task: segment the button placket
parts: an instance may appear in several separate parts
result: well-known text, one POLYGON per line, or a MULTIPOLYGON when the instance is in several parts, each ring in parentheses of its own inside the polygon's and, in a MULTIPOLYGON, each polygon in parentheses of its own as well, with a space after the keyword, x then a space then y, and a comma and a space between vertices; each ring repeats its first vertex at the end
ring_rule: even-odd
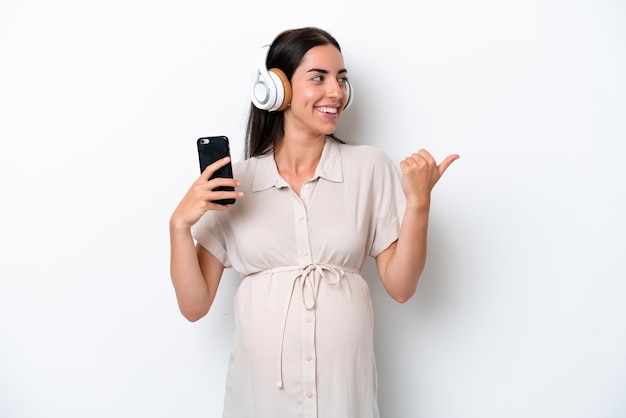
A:
POLYGON ((309 239, 307 214, 304 202, 300 199, 294 197, 293 202, 293 211, 295 232, 295 236, 297 245, 298 259, 300 265, 309 265, 312 261, 309 239))
POLYGON ((302 323, 303 323, 301 335, 302 349, 302 362, 301 362, 303 381, 303 386, 302 386, 304 398, 308 404, 306 408, 307 412, 306 416, 317 417, 317 394, 316 390, 317 386, 315 339, 315 306, 311 309, 303 309, 302 314, 302 323))
MULTIPOLYGON (((303 380, 302 385, 302 395, 306 405, 305 417, 317 417, 317 380, 316 371, 315 330, 316 325, 315 308, 314 304, 311 309, 304 308, 301 312, 301 319, 302 323, 301 332, 301 339, 302 355, 301 359, 302 376, 303 380)), ((312 257, 309 238, 307 207, 313 188, 313 182, 307 182, 303 184, 299 198, 294 200, 294 214, 295 228, 298 256, 300 265, 308 265, 312 263, 312 257)), ((317 273, 313 272, 311 274, 315 275, 317 273)))

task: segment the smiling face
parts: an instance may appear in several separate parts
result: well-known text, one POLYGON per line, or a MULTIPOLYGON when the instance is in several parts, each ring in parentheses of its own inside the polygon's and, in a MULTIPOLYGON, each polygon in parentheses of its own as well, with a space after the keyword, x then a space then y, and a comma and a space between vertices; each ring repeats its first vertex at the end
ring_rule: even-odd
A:
POLYGON ((300 135, 315 136, 324 136, 335 132, 338 119, 347 100, 347 74, 341 53, 335 46, 329 45, 312 47, 304 56, 301 63, 296 69, 291 79, 292 93, 291 105, 284 113, 286 134, 295 133, 300 135))

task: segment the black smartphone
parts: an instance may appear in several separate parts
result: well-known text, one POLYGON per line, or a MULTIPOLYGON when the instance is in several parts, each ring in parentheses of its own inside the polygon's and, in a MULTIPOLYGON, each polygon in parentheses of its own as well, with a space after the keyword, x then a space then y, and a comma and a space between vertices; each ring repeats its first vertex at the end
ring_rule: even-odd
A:
MULTIPOLYGON (((197 139, 197 146, 201 173, 207 166, 222 158, 230 155, 229 139, 225 136, 208 136, 197 139)), ((216 171, 210 178, 233 178, 232 164, 230 162, 216 171)), ((236 199, 232 198, 212 201, 215 203, 226 205, 234 204, 236 199)), ((234 191, 234 187, 226 186, 221 186, 214 189, 216 191, 234 191)))

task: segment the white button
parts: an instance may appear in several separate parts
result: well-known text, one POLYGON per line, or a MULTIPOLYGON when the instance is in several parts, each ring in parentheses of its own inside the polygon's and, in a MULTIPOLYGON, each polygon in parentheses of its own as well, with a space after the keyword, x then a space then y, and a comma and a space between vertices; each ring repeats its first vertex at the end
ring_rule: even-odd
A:
POLYGON ((313 320, 312 319, 311 317, 307 317, 306 320, 307 323, 309 323, 313 320))
POLYGON ((308 398, 312 398, 313 396, 314 395, 310 392, 308 392, 307 395, 308 398))
POLYGON ((304 256, 307 256, 308 255, 308 251, 305 250, 300 253, 304 256))
POLYGON ((310 190, 312 187, 312 185, 310 184, 306 184, 305 186, 306 190, 310 190))
POLYGON ((307 361, 311 361, 312 359, 313 358, 309 355, 308 355, 305 357, 307 361))
POLYGON ((304 217, 302 216, 298 216, 297 219, 299 221, 303 221, 304 219, 304 217))

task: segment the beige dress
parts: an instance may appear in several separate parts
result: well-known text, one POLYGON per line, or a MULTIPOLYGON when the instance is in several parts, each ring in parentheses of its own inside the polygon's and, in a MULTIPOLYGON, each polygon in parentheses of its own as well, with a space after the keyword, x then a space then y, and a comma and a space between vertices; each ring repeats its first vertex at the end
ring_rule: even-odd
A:
POLYGON ((369 287, 359 272, 368 256, 376 256, 397 239, 405 203, 398 169, 382 151, 369 146, 342 145, 328 138, 313 179, 304 183, 299 197, 279 174, 272 154, 237 162, 233 168, 245 196, 228 212, 207 212, 193 228, 194 238, 225 265, 234 269, 244 277, 234 297, 235 332, 228 370, 223 416, 229 418, 378 418, 376 369, 373 345, 373 320, 369 287))

